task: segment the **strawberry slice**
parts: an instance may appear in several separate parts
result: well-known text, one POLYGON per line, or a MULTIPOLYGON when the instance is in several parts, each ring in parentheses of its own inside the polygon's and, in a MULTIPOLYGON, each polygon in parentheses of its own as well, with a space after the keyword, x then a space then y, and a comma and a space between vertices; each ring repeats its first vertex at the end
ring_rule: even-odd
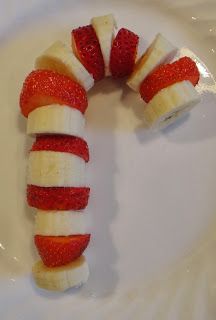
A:
POLYGON ((105 74, 105 69, 104 62, 99 42, 96 34, 91 24, 86 26, 80 27, 76 29, 72 30, 71 37, 72 35, 72 47, 74 52, 77 57, 87 70, 93 77, 95 81, 101 80, 105 74))
POLYGON ((35 235, 34 240, 40 256, 44 264, 48 267, 56 267, 64 265, 71 262, 81 256, 83 252, 87 247, 90 240, 90 234, 83 235, 59 236, 47 236, 35 235))
POLYGON ((190 81, 194 86, 198 83, 200 75, 197 67, 195 62, 190 58, 188 57, 184 57, 170 64, 161 65, 145 78, 141 85, 140 90, 140 94, 144 101, 148 103, 159 91, 175 83, 180 82, 186 80, 190 81))
POLYGON ((56 72, 48 70, 37 70, 31 72, 27 77, 24 82, 20 97, 20 106, 22 114, 27 117, 30 112, 39 107, 42 106, 53 104, 67 105, 77 109, 83 113, 84 113, 86 109, 88 104, 86 92, 84 88, 79 84, 74 81, 70 78, 64 75, 59 74, 56 72))
POLYGON ((111 51, 110 62, 110 69, 113 77, 115 78, 119 78, 124 77, 130 75, 133 70, 135 62, 136 57, 139 38, 136 34, 124 28, 123 28, 121 29, 120 29, 114 40, 111 51))
POLYGON ((49 151, 66 152, 74 154, 82 158, 87 162, 89 161, 89 151, 87 143, 82 139, 78 137, 71 136, 57 135, 44 135, 40 136, 37 136, 36 140, 33 145, 31 149, 31 151, 49 151))
POLYGON ((33 185, 27 185, 27 201, 29 206, 37 208, 43 210, 79 210, 83 209, 87 206, 89 197, 90 188, 84 187, 78 188, 80 187, 41 187, 33 185))

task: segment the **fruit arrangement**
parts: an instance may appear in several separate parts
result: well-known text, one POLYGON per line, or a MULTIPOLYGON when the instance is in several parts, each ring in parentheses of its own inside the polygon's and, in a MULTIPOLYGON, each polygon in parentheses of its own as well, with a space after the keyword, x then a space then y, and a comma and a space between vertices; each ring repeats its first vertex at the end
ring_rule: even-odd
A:
POLYGON ((35 68, 25 79, 20 96, 20 108, 22 113, 27 119, 27 134, 36 137, 29 154, 27 177, 27 201, 30 206, 36 208, 35 223, 35 245, 41 258, 33 267, 33 276, 38 286, 45 289, 62 291, 74 286, 79 286, 87 281, 89 274, 89 269, 83 253, 89 244, 90 236, 86 227, 86 213, 82 211, 87 207, 90 192, 90 188, 86 185, 85 176, 86 164, 89 160, 88 143, 83 139, 85 122, 85 112, 88 106, 87 91, 91 89, 96 81, 100 80, 106 76, 117 78, 128 77, 127 83, 130 88, 138 93, 146 103, 143 108, 143 115, 149 127, 161 128, 171 123, 181 116, 199 102, 199 96, 194 88, 199 80, 199 72, 195 62, 188 57, 184 57, 170 64, 178 49, 159 33, 141 57, 137 60, 139 38, 134 32, 122 27, 115 36, 116 23, 114 17, 110 15, 96 17, 91 20, 91 24, 72 30, 71 35, 71 49, 60 41, 55 42, 36 59, 35 68))

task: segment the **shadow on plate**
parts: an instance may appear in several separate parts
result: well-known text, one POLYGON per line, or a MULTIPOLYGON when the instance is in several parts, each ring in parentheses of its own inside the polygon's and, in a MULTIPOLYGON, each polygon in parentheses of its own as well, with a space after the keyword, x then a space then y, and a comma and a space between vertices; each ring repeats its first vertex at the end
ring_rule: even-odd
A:
POLYGON ((138 120, 138 124, 135 128, 134 130, 138 140, 141 144, 149 143, 153 141, 159 137, 159 133, 158 132, 149 130, 145 121, 143 114, 143 109, 146 105, 144 101, 140 97, 139 93, 133 91, 124 83, 122 86, 122 91, 121 100, 124 107, 128 109, 131 109, 134 115, 137 119, 138 120))
POLYGON ((118 280, 118 274, 115 266, 118 255, 113 240, 111 229, 112 224, 118 213, 118 205, 116 197, 115 182, 115 175, 118 169, 116 163, 116 155, 115 136, 114 132, 117 124, 117 117, 115 105, 112 105, 106 95, 119 90, 120 84, 117 84, 109 79, 104 79, 91 90, 89 97, 89 107, 86 114, 86 121, 87 125, 86 130, 87 140, 89 144, 90 154, 90 162, 88 168, 88 178, 91 190, 89 205, 87 209, 87 213, 91 218, 91 228, 92 238, 86 255, 90 268, 90 276, 88 282, 80 289, 80 294, 86 297, 97 298, 104 298, 112 294, 115 290, 118 280))

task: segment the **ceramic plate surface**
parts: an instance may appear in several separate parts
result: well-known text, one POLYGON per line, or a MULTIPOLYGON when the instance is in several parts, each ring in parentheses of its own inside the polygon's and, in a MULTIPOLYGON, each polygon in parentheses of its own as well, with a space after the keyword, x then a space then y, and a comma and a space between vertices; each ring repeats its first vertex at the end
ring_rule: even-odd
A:
POLYGON ((216 2, 207 0, 152 1, 130 0, 119 1, 73 0, 53 1, 10 1, 2 0, 0 12, 0 79, 1 83, 0 134, 1 155, 0 160, 1 193, 0 210, 0 307, 2 320, 71 319, 92 320, 125 319, 173 319, 216 319, 216 313, 214 305, 216 281, 215 264, 216 252, 215 248, 216 178, 216 89, 214 78, 216 71, 216 2), (89 107, 86 114, 86 138, 90 146, 91 159, 88 169, 88 181, 91 188, 91 197, 87 212, 89 217, 92 240, 86 254, 91 271, 88 283, 79 290, 70 290, 62 294, 45 292, 36 288, 31 277, 31 266, 37 258, 32 239, 33 234, 34 214, 25 204, 25 172, 29 147, 33 141, 25 137, 26 121, 19 113, 19 94, 24 78, 33 68, 34 58, 54 41, 60 39, 69 44, 71 28, 88 24, 91 17, 111 12, 115 14, 119 26, 127 27, 143 37, 142 50, 151 42, 156 33, 160 32, 181 49, 179 54, 192 56, 197 62, 202 76, 198 89, 201 95, 201 102, 189 115, 174 125, 158 133, 145 131, 143 120, 143 104, 137 95, 128 89, 124 83, 106 79, 96 85, 89 93, 89 107))

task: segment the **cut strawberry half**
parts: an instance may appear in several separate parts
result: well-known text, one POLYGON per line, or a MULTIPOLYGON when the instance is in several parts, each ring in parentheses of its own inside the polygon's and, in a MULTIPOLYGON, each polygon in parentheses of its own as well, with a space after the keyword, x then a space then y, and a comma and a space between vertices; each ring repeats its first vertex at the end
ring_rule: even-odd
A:
POLYGON ((191 58, 187 57, 184 57, 170 64, 161 65, 145 78, 141 85, 140 89, 140 93, 144 101, 148 103, 159 91, 173 84, 186 80, 190 81, 194 86, 198 83, 200 74, 195 62, 191 58))
POLYGON ((56 135, 43 135, 41 136, 37 136, 36 140, 33 145, 31 149, 31 151, 48 151, 65 152, 74 154, 82 158, 87 162, 89 161, 89 151, 88 147, 87 142, 80 138, 72 136, 56 135))
POLYGON ((139 39, 139 37, 134 33, 129 30, 128 30, 124 28, 120 29, 114 40, 111 51, 110 62, 110 69, 113 77, 115 78, 119 78, 127 76, 131 74, 133 70, 136 58, 137 50, 139 39))
POLYGON ((79 210, 83 209, 87 206, 90 192, 90 188, 84 187, 78 188, 80 187, 41 187, 33 185, 27 185, 27 201, 30 207, 34 207, 38 209, 45 210, 79 210))
POLYGON ((37 70, 31 72, 27 77, 24 82, 20 97, 20 107, 23 115, 27 117, 30 112, 39 107, 47 105, 54 104, 67 105, 77 109, 81 112, 84 113, 88 105, 87 97, 85 89, 79 84, 74 81, 70 78, 64 75, 59 74, 56 72, 48 70, 37 70))
POLYGON ((34 240, 40 256, 44 264, 48 267, 56 267, 64 265, 71 262, 81 256, 83 252, 87 247, 90 240, 90 234, 83 235, 59 236, 47 236, 35 235, 34 240))
POLYGON ((77 57, 87 70, 93 77, 95 81, 101 80, 105 74, 105 67, 103 58, 99 42, 96 34, 92 26, 88 24, 88 26, 79 27, 79 28, 72 30, 71 37, 72 35, 72 47, 74 52, 77 57))

